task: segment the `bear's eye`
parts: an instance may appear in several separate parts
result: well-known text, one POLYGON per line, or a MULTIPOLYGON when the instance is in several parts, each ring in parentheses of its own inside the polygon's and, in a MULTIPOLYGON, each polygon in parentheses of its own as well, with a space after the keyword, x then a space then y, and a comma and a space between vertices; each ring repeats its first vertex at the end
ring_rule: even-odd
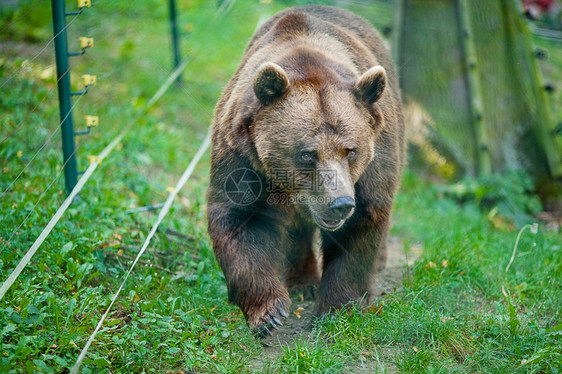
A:
POLYGON ((357 156, 357 151, 352 149, 348 149, 347 151, 347 155, 348 159, 355 159, 357 156))
POLYGON ((310 163, 314 162, 315 158, 313 152, 312 152, 304 151, 306 152, 301 152, 299 156, 299 160, 304 163, 310 163))

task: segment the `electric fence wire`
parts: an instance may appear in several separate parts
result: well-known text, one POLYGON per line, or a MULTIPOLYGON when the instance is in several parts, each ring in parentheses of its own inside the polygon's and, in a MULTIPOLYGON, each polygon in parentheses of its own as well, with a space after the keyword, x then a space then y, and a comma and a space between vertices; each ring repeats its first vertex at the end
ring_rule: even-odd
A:
MULTIPOLYGON (((82 176, 75 187, 67 198, 60 207, 34 243, 29 249, 5 282, 3 282, 0 288, 0 301, 13 284, 32 257, 60 219, 96 168, 107 155, 117 146, 140 117, 140 114, 129 125, 122 129, 121 133, 100 153, 98 157, 94 158, 90 166, 82 176)), ((160 213, 158 220, 146 241, 144 247, 137 256, 118 291, 115 295, 110 306, 98 324, 80 355, 72 370, 73 373, 77 373, 83 360, 87 353, 88 349, 104 321, 123 286, 133 268, 148 246, 150 240, 154 235, 160 223, 168 212, 174 199, 179 191, 187 181, 202 156, 206 151, 210 144, 210 129, 199 150, 177 184, 175 189, 171 193, 160 213)), ((186 67, 189 61, 185 60, 175 70, 145 106, 145 111, 149 109, 166 91, 186 67)), ((194 99, 190 92, 185 89, 184 90, 194 99)))
MULTIPOLYGON (((0 142, 0 146, 8 139, 15 134, 24 123, 37 109, 54 90, 57 85, 53 85, 36 106, 27 114, 23 120, 18 123, 18 125, 13 128, 10 133, 5 136, 0 142)), ((0 198, 2 198, 20 177, 30 164, 50 141, 55 132, 59 129, 64 119, 56 130, 54 130, 49 136, 46 141, 36 152, 32 158, 24 167, 16 177, 4 190, 0 192, 0 198)), ((130 67, 131 64, 140 61, 140 56, 123 64, 120 67, 100 76, 100 79, 105 79, 118 72, 125 67, 130 67)), ((69 73, 74 64, 78 63, 78 60, 74 60, 66 71, 57 80, 57 84, 65 75, 69 73)), ((103 38, 99 38, 99 40, 103 40, 103 38)), ((71 111, 68 113, 72 113, 72 109, 71 111)))
POLYGON ((205 138, 198 151, 180 178, 173 191, 169 195, 163 207, 160 211, 157 220, 153 225, 139 252, 130 267, 117 291, 112 298, 110 303, 87 342, 80 354, 75 364, 71 370, 71 374, 77 373, 96 335, 101 328, 112 307, 137 263, 146 250, 152 238, 156 232, 160 224, 169 212, 174 200, 178 193, 188 180, 199 161, 210 145, 211 133, 209 129, 205 138))
POLYGON ((5 30, 9 28, 16 23, 26 16, 44 2, 46 0, 40 0, 34 5, 30 7, 21 15, 19 17, 8 24, 3 28, 0 30, 0 34, 2 34, 5 30))
MULTIPOLYGON (((212 112, 210 112, 203 106, 199 100, 197 100, 190 90, 188 90, 184 82, 182 81, 179 86, 179 87, 191 100, 197 104, 197 107, 208 116, 208 119, 211 120, 213 115, 212 112)), ((159 63, 156 61, 153 62, 159 67, 162 72, 168 72, 168 70, 159 63)))
POLYGON ((65 32, 68 27, 77 19, 80 14, 76 14, 65 26, 62 30, 61 30, 46 43, 45 45, 29 62, 25 63, 25 60, 22 64, 21 68, 15 72, 10 76, 0 85, 0 89, 2 88, 17 75, 26 68, 27 65, 30 64, 42 54, 53 42, 62 32, 65 32))
MULTIPOLYGON (((0 192, 0 198, 2 198, 10 189, 21 176, 26 169, 37 156, 45 147, 51 140, 54 134, 60 129, 61 125, 64 121, 64 120, 60 122, 58 127, 49 135, 47 139, 36 151, 32 158, 24 167, 15 178, 4 190, 0 192)), ((26 116, 12 131, 12 132, 5 136, 5 138, 0 141, 0 146, 15 133, 23 124, 29 117, 45 100, 51 93, 55 89, 54 85, 45 95, 41 101, 41 102, 36 105, 31 112, 29 112, 26 116)), ((117 68, 101 77, 106 78, 119 71, 121 68, 117 68)), ((75 62, 72 62, 69 68, 57 81, 57 82, 65 76, 71 70, 72 66, 75 62)), ((138 62, 140 59, 139 57, 124 64, 125 65, 129 65, 134 62, 138 62)), ((66 115, 65 120, 68 116, 68 114, 66 115)), ((71 110, 69 114, 73 111, 71 110)), ((71 107, 74 108, 74 105, 71 107)))
MULTIPOLYGON (((39 103, 35 105, 35 107, 26 115, 24 119, 19 122, 11 131, 11 132, 6 135, 1 141, 0 139, 0 145, 1 145, 15 133, 30 116, 30 115, 34 113, 35 111, 45 100, 52 92, 55 89, 56 85, 53 85, 43 97, 39 103)), ((69 67, 58 79, 56 83, 58 84, 59 81, 65 76, 69 73, 71 68, 74 63, 71 63, 69 67)), ((0 194, 0 197, 6 192, 4 191, 5 192, 0 194)))
MULTIPOLYGON (((29 117, 45 100, 52 92, 56 88, 53 85, 37 105, 27 114, 23 120, 18 123, 4 138, 0 140, 0 146, 8 139, 18 130, 29 117)), ((137 62, 140 58, 138 57, 129 61, 128 61, 118 68, 103 75, 99 77, 101 79, 106 78, 114 73, 119 70, 123 69, 123 66, 127 66, 134 62, 137 62)), ((31 8, 23 15, 18 18, 8 25, 4 27, 0 33, 18 21, 31 11, 42 2, 46 0, 41 0, 36 6, 31 8)), ((78 60, 74 60, 71 62, 69 67, 62 76, 58 78, 56 82, 57 84, 70 70, 73 66, 78 60)), ((95 37, 98 41, 102 40, 103 42, 104 38, 102 37, 95 37)), ((102 2, 107 0, 97 0, 96 3, 102 2)), ((0 193, 0 197, 4 196, 5 192, 0 193)), ((130 32, 131 28, 127 28, 127 32, 130 32)), ((56 35, 50 42, 55 39, 56 35)), ((40 54, 44 51, 42 51, 38 53, 40 54)), ((67 26, 71 25, 69 23, 67 26)), ((11 76, 8 80, 12 78, 11 76)))
MULTIPOLYGON (((147 110, 158 101, 161 96, 163 95, 173 82, 187 66, 188 60, 184 60, 169 77, 167 80, 147 103, 144 110, 147 110)), ((15 274, 17 269, 21 266, 20 272, 27 264, 33 254, 27 258, 27 256, 31 250, 31 248, 18 265, 18 266, 10 276, 7 281, 3 283, 0 292, 0 301, 5 293, 17 278, 20 273, 15 274)), ((50 140, 54 134, 61 126, 61 125, 68 116, 68 115, 62 120, 57 128, 49 137, 47 141, 43 145, 36 153, 28 164, 24 168, 18 176, 2 194, 3 196, 7 191, 36 157, 39 152, 43 149, 50 140)), ((8 241, 12 239, 15 234, 25 223, 35 209, 37 205, 44 195, 54 182, 54 179, 42 194, 37 202, 21 224, 11 234, 8 241)), ((126 134, 132 126, 132 123, 126 126, 110 145, 115 146, 126 134)), ((108 147, 100 155, 106 156, 112 149, 108 147)), ((78 99, 77 99, 68 114, 72 113, 72 110, 84 93, 82 93, 78 99)), ((86 178, 86 172, 80 179, 80 181, 86 178)), ((38 245, 40 245, 46 237, 47 233, 38 245)), ((140 117, 140 115, 133 121, 136 122, 140 117)), ((48 231, 52 230, 52 226, 48 231)), ((71 25, 71 22, 66 25, 71 25)), ((60 173, 59 174, 55 179, 59 177, 60 173)), ((54 38, 49 42, 50 44, 54 38)), ((192 97, 190 93, 186 91, 192 97)), ((76 18, 75 16, 72 21, 76 18)), ((65 164, 68 162, 68 159, 65 164)))
POLYGON ((35 210, 38 205, 44 196, 49 190, 54 183, 54 182, 58 180, 63 172, 66 165, 75 154, 79 148, 77 145, 74 150, 70 156, 66 159, 57 175, 51 181, 46 188, 41 194, 38 199, 34 205, 30 210, 24 219, 16 229, 12 233, 7 240, 9 243, 13 237, 17 234, 19 229, 25 224, 35 210))
MULTIPOLYGON (((152 227, 144 243, 125 276, 119 288, 113 296, 111 301, 85 345, 71 371, 71 374, 77 374, 82 363, 95 337, 101 328, 111 309, 118 297, 135 266, 146 250, 151 240, 163 219, 166 217, 175 198, 181 189, 190 177, 195 167, 210 145, 211 137, 211 130, 209 129, 198 151, 180 178, 176 186, 168 197, 159 213, 157 220, 152 227)), ((200 109, 204 111, 207 115, 212 116, 184 85, 182 82, 180 87, 197 105, 200 109)), ((169 80, 170 83, 175 80, 174 73, 169 80)), ((160 69, 164 71, 167 70, 156 62, 160 69)), ((148 104, 155 102, 156 95, 148 104)), ((187 61, 184 61, 183 65, 187 66, 187 61)), ((165 91, 164 86, 159 91, 165 91)))
POLYGON ((0 195, 1 198, 6 193, 20 177, 31 163, 33 162, 38 155, 50 142, 55 133, 59 130, 65 120, 71 115, 72 111, 79 101, 84 96, 85 92, 82 92, 73 104, 70 110, 64 118, 60 121, 58 126, 52 131, 45 142, 40 146, 32 157, 16 177, 0 195))
MULTIPOLYGON (((76 100, 67 114, 60 122, 56 129, 51 133, 47 139, 43 144, 37 151, 32 158, 26 165, 20 173, 5 190, 0 197, 5 194, 8 189, 14 184, 23 173, 28 166, 32 163, 37 156, 47 144, 49 144, 51 140, 55 133, 59 130, 63 123, 68 117, 72 112, 73 108, 77 105, 81 98, 84 96, 85 92, 82 92, 76 100)), ((13 237, 15 233, 27 220, 45 193, 52 185, 54 180, 53 180, 43 192, 31 211, 28 214, 22 223, 13 231, 8 240, 9 241, 13 237)), ((63 169, 66 164, 69 160, 66 160, 63 165, 63 169)), ((0 222, 0 223, 4 221, 6 214, 0 222)), ((59 178, 57 176, 55 179, 59 178)))
MULTIPOLYGON (((27 251, 16 267, 10 274, 0 287, 0 301, 9 289, 17 279, 25 267, 65 212, 68 208, 73 200, 81 190, 87 181, 104 158, 108 156, 113 149, 117 146, 133 126, 148 109, 157 102, 187 66, 187 59, 173 72, 145 106, 144 111, 139 112, 135 119, 123 128, 116 138, 104 148, 104 149, 98 156, 93 158, 92 162, 80 179, 67 198, 62 204, 30 248, 27 251)), ((13 231, 8 242, 13 236, 19 228, 13 231)), ((18 227, 23 225, 27 219, 18 227)))

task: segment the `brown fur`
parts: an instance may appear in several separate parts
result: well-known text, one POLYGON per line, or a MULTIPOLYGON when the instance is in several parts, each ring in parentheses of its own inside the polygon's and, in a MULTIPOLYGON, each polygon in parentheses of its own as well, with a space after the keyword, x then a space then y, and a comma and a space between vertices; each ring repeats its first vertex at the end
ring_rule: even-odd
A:
POLYGON ((217 259, 225 275, 230 300, 241 308, 251 328, 260 330, 288 312, 290 302, 287 287, 319 282, 315 311, 319 316, 366 295, 372 275, 383 267, 386 256, 385 243, 394 193, 397 189, 404 160, 404 129, 397 78, 389 56, 377 32, 365 21, 349 12, 324 6, 307 6, 289 9, 276 15, 258 30, 248 45, 240 66, 226 87, 215 109, 210 185, 208 192, 208 212, 209 230, 217 259), (295 184, 282 184, 271 170, 286 170, 300 180, 313 182, 304 169, 336 171, 336 189, 323 188, 301 192, 307 203, 273 203, 269 199, 273 193, 288 198, 298 196, 295 184), (253 170, 261 180, 262 192, 256 201, 246 205, 234 204, 225 194, 225 184, 230 172, 242 168, 253 170), (312 248, 313 236, 321 228, 322 270, 318 266, 312 248), (319 199, 332 202, 339 197, 351 198, 355 205, 340 211, 319 199))

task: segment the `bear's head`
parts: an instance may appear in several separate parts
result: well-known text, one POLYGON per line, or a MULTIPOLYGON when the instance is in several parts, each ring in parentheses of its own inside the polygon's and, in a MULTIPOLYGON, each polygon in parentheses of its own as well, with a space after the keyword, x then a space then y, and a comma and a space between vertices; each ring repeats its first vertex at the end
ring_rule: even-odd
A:
POLYGON ((253 93, 259 104, 259 109, 253 114, 251 134, 252 142, 260 164, 277 190, 287 195, 302 215, 326 230, 338 230, 353 213, 356 204, 355 185, 374 157, 375 138, 383 125, 383 115, 377 103, 384 91, 386 84, 386 71, 381 65, 374 66, 355 79, 350 75, 345 79, 329 70, 304 71, 285 69, 274 62, 266 62, 257 69, 253 83, 253 93))

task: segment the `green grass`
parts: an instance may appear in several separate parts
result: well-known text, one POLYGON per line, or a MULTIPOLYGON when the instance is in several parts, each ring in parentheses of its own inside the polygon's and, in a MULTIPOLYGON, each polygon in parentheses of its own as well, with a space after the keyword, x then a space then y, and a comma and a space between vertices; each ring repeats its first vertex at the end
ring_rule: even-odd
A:
MULTIPOLYGON (((320 322, 310 335, 302 335, 278 357, 262 363, 265 372, 333 373, 354 371, 447 372, 559 372, 562 365, 560 310, 562 303, 562 251, 560 234, 540 227, 537 236, 524 231, 513 266, 505 273, 518 230, 507 222, 509 217, 488 215, 487 208, 470 201, 461 203, 453 196, 407 171, 395 208, 393 234, 402 237, 408 247, 423 247, 423 253, 404 279, 403 289, 375 301, 380 307, 361 312, 354 308, 320 322)), ((190 33, 182 39, 184 57, 189 60, 182 87, 174 87, 140 121, 101 165, 0 304, 0 372, 64 372, 70 368, 100 319, 156 217, 154 213, 125 214, 126 209, 163 202, 205 136, 221 88, 234 71, 260 15, 271 15, 290 2, 238 2, 227 16, 216 18, 214 1, 179 1, 181 29, 190 33)), ((179 197, 144 257, 132 274, 90 350, 82 372, 232 372, 260 372, 253 364, 264 355, 264 349, 249 331, 238 308, 227 304, 224 278, 214 258, 206 231, 205 196, 209 159, 207 154, 179 197), (189 236, 190 240, 164 234, 167 227, 189 236)), ((97 74, 99 83, 77 105, 74 116, 77 128, 82 128, 82 115, 100 115, 100 125, 88 136, 78 138, 78 158, 81 171, 87 167, 87 155, 97 154, 128 124, 171 72, 167 11, 164 3, 98 0, 69 28, 71 44, 81 35, 94 36, 96 46, 72 66, 74 89, 80 89, 79 76, 84 73, 97 74)), ((32 13, 29 25, 24 19, 0 34, 3 51, 0 60, 0 83, 16 72, 15 78, 0 90, 0 139, 24 119, 23 126, 0 147, 0 193, 9 185, 58 125, 52 46, 30 63, 50 36, 48 1, 32 13)), ((4 281, 65 198, 61 176, 31 210, 61 168, 60 134, 56 131, 51 141, 0 200, 0 281, 4 281), (29 219, 16 230, 29 213, 29 219)), ((384 2, 366 10, 358 3, 352 6, 381 27, 389 23, 390 9, 384 2)))

